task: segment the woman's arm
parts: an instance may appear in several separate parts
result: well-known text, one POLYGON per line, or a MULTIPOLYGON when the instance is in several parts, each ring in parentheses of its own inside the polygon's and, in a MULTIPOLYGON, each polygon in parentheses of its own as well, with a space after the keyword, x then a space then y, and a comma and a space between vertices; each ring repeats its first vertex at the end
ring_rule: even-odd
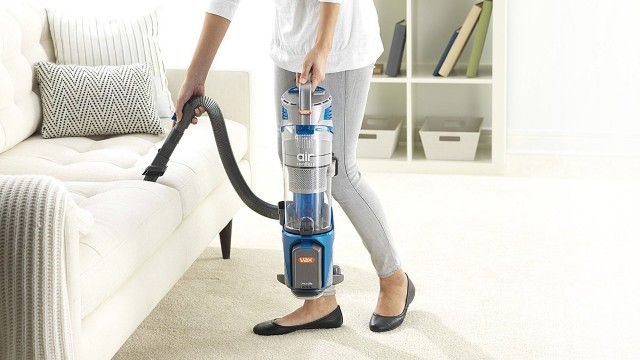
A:
MULTIPOLYGON (((187 71, 187 75, 181 88, 176 105, 176 115, 179 121, 182 117, 182 109, 184 105, 193 95, 204 95, 204 84, 210 67, 230 24, 230 20, 224 17, 209 13, 206 13, 203 25, 198 43, 189 67, 187 71)), ((197 116, 201 115, 202 111, 197 108, 196 113, 197 116)))
POLYGON ((340 4, 331 2, 320 2, 319 23, 315 43, 313 47, 304 59, 302 73, 297 74, 296 81, 299 85, 307 82, 309 76, 311 76, 312 90, 321 82, 325 80, 325 74, 327 58, 330 52, 332 47, 335 28, 340 8, 340 4))

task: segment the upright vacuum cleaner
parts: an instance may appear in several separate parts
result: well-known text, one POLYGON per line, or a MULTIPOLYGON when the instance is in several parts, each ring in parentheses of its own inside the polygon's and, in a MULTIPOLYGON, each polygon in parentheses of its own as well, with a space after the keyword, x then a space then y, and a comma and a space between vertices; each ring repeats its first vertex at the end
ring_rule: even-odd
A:
POLYGON ((203 96, 191 98, 184 106, 182 120, 173 128, 151 164, 143 173, 145 181, 155 181, 165 173, 170 156, 182 137, 198 107, 203 107, 210 118, 218 150, 225 170, 234 188, 242 200, 250 209, 266 217, 279 220, 282 227, 282 240, 284 256, 284 273, 277 276, 278 280, 290 288, 295 297, 307 299, 318 298, 329 286, 342 282, 344 278, 338 266, 332 262, 334 234, 333 213, 331 203, 331 180, 337 173, 337 161, 332 152, 333 133, 332 110, 332 99, 328 90, 318 86, 312 93, 310 84, 304 84, 299 87, 292 87, 281 96, 282 107, 281 116, 282 162, 284 174, 285 199, 276 206, 263 201, 254 194, 244 179, 235 161, 221 110, 215 101, 203 96))

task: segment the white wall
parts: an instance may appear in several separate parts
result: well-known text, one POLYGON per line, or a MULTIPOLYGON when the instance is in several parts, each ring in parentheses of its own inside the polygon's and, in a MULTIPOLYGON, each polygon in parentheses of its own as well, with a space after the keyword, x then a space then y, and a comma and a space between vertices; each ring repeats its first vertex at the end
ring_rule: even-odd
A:
POLYGON ((637 27, 640 4, 634 1, 624 0, 597 1, 592 0, 540 0, 536 1, 508 1, 508 151, 512 153, 555 153, 640 154, 640 51, 637 27))
MULTIPOLYGON (((508 4, 508 108, 507 113, 508 153, 629 154, 640 155, 640 47, 636 45, 638 32, 635 28, 640 7, 638 2, 627 0, 596 1, 592 0, 565 0, 511 1, 506 0, 508 4)), ((272 2, 268 0, 243 0, 213 67, 219 69, 251 69, 255 72, 258 89, 258 106, 265 111, 265 131, 270 131, 272 122, 272 68, 267 53, 271 32, 272 2)), ((171 67, 187 67, 197 40, 207 0, 143 0, 134 2, 139 8, 153 4, 163 6, 162 46, 167 65, 171 67)), ((109 7, 129 9, 134 1, 114 0, 109 2, 109 7)), ((62 4, 78 3, 78 0, 49 0, 48 3, 62 4)), ((87 1, 79 3, 86 7, 87 1)))

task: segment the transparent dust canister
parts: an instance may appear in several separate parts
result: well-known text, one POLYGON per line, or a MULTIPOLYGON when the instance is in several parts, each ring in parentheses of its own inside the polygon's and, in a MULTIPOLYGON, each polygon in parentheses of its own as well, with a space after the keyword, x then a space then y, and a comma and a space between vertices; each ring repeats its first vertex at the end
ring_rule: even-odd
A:
POLYGON ((301 129, 299 125, 285 126, 282 132, 282 144, 285 196, 285 229, 290 232, 305 235, 325 233, 332 229, 331 218, 331 178, 334 172, 332 161, 332 139, 333 135, 329 128, 324 126, 310 126, 301 129))

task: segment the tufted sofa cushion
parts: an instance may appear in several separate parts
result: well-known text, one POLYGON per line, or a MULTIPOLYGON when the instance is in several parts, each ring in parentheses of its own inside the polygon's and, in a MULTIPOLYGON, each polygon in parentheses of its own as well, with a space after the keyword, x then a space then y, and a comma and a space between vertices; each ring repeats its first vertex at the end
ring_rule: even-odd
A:
POLYGON ((64 182, 65 187, 71 192, 73 200, 82 208, 93 215, 94 221, 88 233, 81 238, 79 243, 81 294, 81 311, 83 318, 100 305, 105 299, 122 285, 130 275, 148 259, 182 221, 182 212, 179 192, 174 189, 147 182, 126 180, 111 182, 64 182))
POLYGON ((54 51, 44 8, 28 3, 21 6, 16 6, 5 9, 0 9, 0 153, 11 148, 34 133, 39 128, 41 120, 41 109, 35 84, 33 66, 37 61, 44 61, 55 62, 54 51))
MULTIPOLYGON (((107 182, 127 180, 142 180, 142 173, 151 162, 169 131, 165 135, 131 134, 115 136, 44 139, 39 135, 35 135, 23 141, 11 149, 0 154, 0 172, 9 175, 34 174, 46 174, 57 178, 65 182, 107 182)), ((158 179, 158 183, 175 189, 180 195, 181 206, 184 217, 188 216, 205 197, 226 178, 218 153, 209 120, 203 118, 197 125, 188 127, 181 142, 172 155, 168 170, 163 177, 158 179)), ((226 123, 235 158, 238 162, 248 149, 246 127, 227 119, 226 123)), ((170 119, 163 119, 163 125, 170 131, 170 119)))

